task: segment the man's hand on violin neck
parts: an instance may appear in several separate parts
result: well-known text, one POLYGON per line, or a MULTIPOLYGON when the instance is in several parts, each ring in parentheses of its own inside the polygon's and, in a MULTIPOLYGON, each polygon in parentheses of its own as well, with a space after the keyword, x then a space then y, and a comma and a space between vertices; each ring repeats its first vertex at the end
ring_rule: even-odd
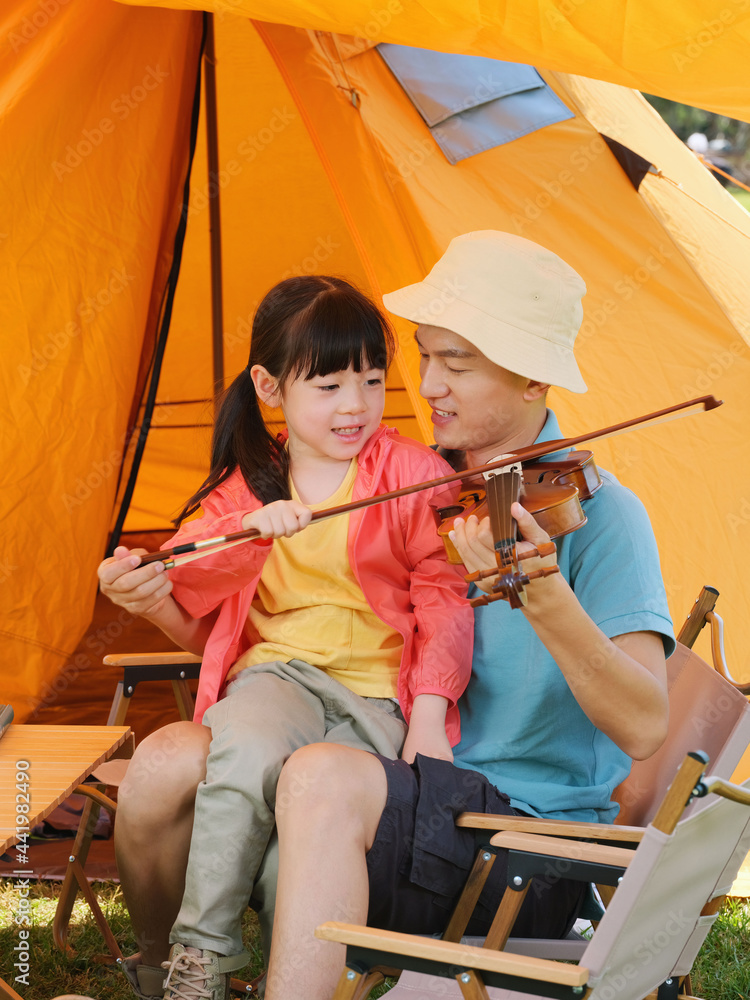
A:
MULTIPOLYGON (((473 573, 497 568, 493 539, 488 516, 480 520, 473 514, 466 518, 456 517, 449 537, 453 543, 468 573, 473 573)), ((490 577, 478 582, 477 586, 486 593, 491 593, 492 584, 496 577, 490 577)))
MULTIPOLYGON (((497 569, 497 563, 489 516, 480 520, 473 514, 466 518, 456 518, 450 536, 469 574, 484 570, 497 569)), ((532 550, 545 543, 551 544, 550 536, 539 525, 531 514, 520 503, 515 503, 510 507, 510 512, 517 522, 523 540, 516 543, 519 555, 532 550)), ((523 560, 522 565, 524 573, 556 565, 556 553, 553 545, 551 553, 543 557, 530 557, 523 560)), ((486 593, 492 593, 492 585, 497 577, 493 576, 477 582, 477 586, 486 593)), ((544 583, 545 579, 533 580, 527 585, 527 589, 537 587, 544 583)))
MULTIPOLYGON (((520 534, 523 540, 518 542, 517 549, 519 556, 538 547, 551 545, 551 539, 549 535, 538 523, 533 516, 518 502, 511 504, 510 512, 517 523, 520 534)), ((523 560, 523 569, 525 573, 544 568, 556 566, 556 548, 553 546, 548 555, 541 557, 530 557, 523 560)))
MULTIPOLYGON (((557 569, 557 550, 548 533, 541 527, 533 516, 518 502, 511 505, 510 512, 517 523, 520 536, 524 540, 517 542, 517 553, 520 560, 519 564, 523 573, 528 575, 543 569, 557 569), (543 547, 548 548, 549 554, 542 556, 530 556, 523 559, 525 553, 543 547)), ((545 607, 551 607, 550 600, 554 604, 561 589, 569 590, 569 586, 559 572, 554 572, 546 577, 532 578, 525 588, 527 599, 524 611, 528 615, 528 611, 541 610, 545 607)))

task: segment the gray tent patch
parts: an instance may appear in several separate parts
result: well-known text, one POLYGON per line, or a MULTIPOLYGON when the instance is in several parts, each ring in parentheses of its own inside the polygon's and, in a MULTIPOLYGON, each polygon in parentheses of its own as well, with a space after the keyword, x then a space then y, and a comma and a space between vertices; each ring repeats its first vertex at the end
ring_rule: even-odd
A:
POLYGON ((429 128, 435 140, 450 163, 454 164, 473 155, 509 142, 549 125, 573 118, 573 114, 545 83, 534 67, 480 57, 444 53, 382 42, 377 49, 429 128))

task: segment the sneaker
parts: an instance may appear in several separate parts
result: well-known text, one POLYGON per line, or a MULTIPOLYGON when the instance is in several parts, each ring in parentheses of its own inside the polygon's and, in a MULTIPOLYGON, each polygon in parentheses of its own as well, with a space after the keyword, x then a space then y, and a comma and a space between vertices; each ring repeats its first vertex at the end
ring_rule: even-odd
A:
POLYGON ((140 1000, 162 1000, 164 993, 164 985, 165 973, 161 967, 153 967, 142 964, 140 953, 122 960, 121 966, 132 988, 135 995, 140 1000))
POLYGON ((230 973, 246 964, 249 956, 245 953, 229 957, 222 956, 210 950, 186 947, 176 942, 171 949, 168 961, 161 965, 166 972, 163 1000, 230 1000, 230 973))

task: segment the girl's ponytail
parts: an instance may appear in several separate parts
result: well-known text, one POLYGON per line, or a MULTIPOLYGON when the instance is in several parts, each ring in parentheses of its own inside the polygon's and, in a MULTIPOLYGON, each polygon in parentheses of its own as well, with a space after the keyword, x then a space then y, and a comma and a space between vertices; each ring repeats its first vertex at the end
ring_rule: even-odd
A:
POLYGON ((265 424, 248 366, 235 379, 224 393, 214 427, 212 442, 210 472, 200 489, 189 499, 174 522, 176 526, 198 510, 203 499, 230 476, 238 466, 255 495, 265 504, 278 499, 290 499, 288 480, 288 455, 283 445, 270 434, 265 424))

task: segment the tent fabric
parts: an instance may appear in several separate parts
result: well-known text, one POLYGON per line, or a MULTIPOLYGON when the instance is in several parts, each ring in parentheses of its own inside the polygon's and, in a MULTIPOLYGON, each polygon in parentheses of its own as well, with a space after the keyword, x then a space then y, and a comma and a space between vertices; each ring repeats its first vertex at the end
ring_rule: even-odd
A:
MULTIPOLYGON (((709 391, 727 403, 709 415, 597 444, 595 458, 645 499, 659 541, 670 604, 678 626, 704 582, 718 587, 727 621, 730 661, 737 676, 750 675, 741 552, 750 534, 750 478, 743 460, 748 409, 748 216, 673 135, 637 92, 544 68, 539 72, 573 117, 451 166, 363 29, 363 41, 224 13, 216 18, 219 172, 208 178, 202 116, 190 181, 186 238, 154 416, 126 530, 162 530, 205 475, 213 407, 208 205, 218 195, 221 199, 226 370, 230 378, 246 364, 253 311, 266 289, 290 273, 333 272, 352 279, 374 296, 420 279, 458 232, 503 228, 548 246, 580 271, 588 286, 578 355, 590 392, 581 398, 553 392, 552 403, 570 434, 614 422, 709 391), (602 137, 603 133, 655 165, 636 191, 602 137)), ((91 616, 96 572, 112 522, 124 443, 150 361, 179 220, 203 25, 200 15, 186 11, 148 10, 95 0, 71 0, 22 44, 14 39, 39 11, 32 0, 14 0, 13 12, 3 14, 5 58, 0 64, 0 174, 12 222, 0 225, 7 412, 3 430, 5 519, 2 700, 14 702, 19 718, 115 647, 127 614, 117 609, 88 652, 69 659, 91 616)), ((414 437, 430 440, 429 410, 418 395, 418 360, 409 323, 397 322, 401 350, 388 380, 386 419, 414 437)), ((499 41, 492 58, 508 57, 499 41)))
POLYGON ((580 0, 483 0, 470 4, 462 0, 330 0, 323 6, 313 0, 124 0, 135 5, 212 11, 221 17, 240 16, 317 31, 341 33, 373 41, 412 45, 436 50, 486 56, 616 83, 746 121, 750 120, 750 92, 747 87, 746 56, 750 42, 750 6, 746 0, 698 0, 690 4, 653 4, 652 0, 622 0, 606 3, 585 3, 580 0))
POLYGON ((2 496, 2 700, 13 704, 19 722, 39 700, 49 699, 97 659, 81 653, 76 663, 68 659, 90 618, 95 595, 94 571, 109 523, 132 405, 147 370, 169 269, 187 163, 186 123, 190 121, 201 36, 201 16, 133 9, 83 0, 48 7, 26 0, 3 7, 0 37, 0 186, 4 194, 0 244, 0 311, 3 335, 2 496))

